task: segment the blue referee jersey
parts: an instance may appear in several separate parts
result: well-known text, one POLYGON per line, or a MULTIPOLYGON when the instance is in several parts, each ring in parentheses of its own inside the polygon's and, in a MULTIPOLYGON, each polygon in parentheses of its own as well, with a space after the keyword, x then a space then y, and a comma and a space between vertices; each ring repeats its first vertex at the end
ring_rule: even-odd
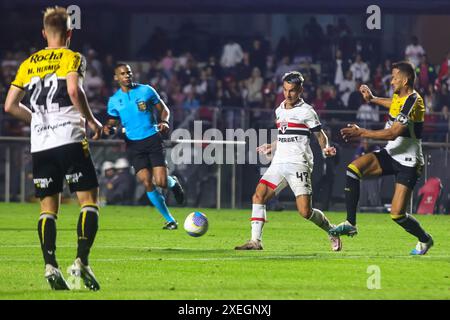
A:
POLYGON ((138 84, 133 84, 133 87, 127 92, 123 92, 121 88, 113 95, 109 99, 107 107, 107 112, 110 117, 120 120, 125 130, 127 138, 131 140, 141 140, 149 137, 157 133, 158 131, 156 120, 153 112, 154 106, 161 101, 159 96, 155 89, 148 85, 138 84))

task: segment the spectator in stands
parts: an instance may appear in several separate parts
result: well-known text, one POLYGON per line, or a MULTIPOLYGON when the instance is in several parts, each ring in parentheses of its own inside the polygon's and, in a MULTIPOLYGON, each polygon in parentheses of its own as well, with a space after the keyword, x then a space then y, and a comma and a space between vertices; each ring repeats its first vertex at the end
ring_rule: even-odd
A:
POLYGON ((190 91, 186 93, 186 96, 182 106, 185 111, 192 112, 198 110, 200 106, 200 102, 199 101, 196 97, 196 95, 194 91, 190 91))
POLYGON ((276 81, 279 82, 285 73, 289 72, 293 70, 293 67, 291 66, 290 57, 288 56, 283 56, 283 57, 280 62, 275 71, 275 73, 276 81))
POLYGON ((448 72, 450 65, 450 50, 442 62, 440 66, 438 77, 437 81, 436 79, 437 84, 439 84, 442 78, 446 76, 448 73, 448 72))
POLYGON ((411 41, 411 43, 406 47, 405 52, 405 56, 406 60, 410 61, 415 67, 419 66, 421 59, 422 56, 425 55, 425 51, 421 45, 419 43, 417 36, 412 36, 411 41))
POLYGON ((323 30, 319 23, 318 23, 316 17, 312 16, 307 24, 303 28, 303 35, 305 39, 311 55, 313 60, 316 61, 320 52, 324 37, 323 30))
POLYGON ((338 89, 341 99, 343 103, 346 108, 348 107, 349 99, 351 92, 354 90, 355 86, 355 82, 353 79, 352 71, 348 70, 345 79, 339 84, 338 89))
MULTIPOLYGON (((355 82, 355 86, 353 90, 350 94, 348 102, 347 110, 352 111, 357 111, 363 103, 363 98, 360 92, 359 91, 359 87, 361 86, 361 82, 362 81, 358 80, 355 82)), ((346 119, 350 120, 354 120, 355 118, 355 114, 348 114, 346 118, 346 119)))
POLYGON ((436 94, 434 90, 434 85, 431 83, 429 83, 427 89, 423 90, 423 92, 421 92, 422 97, 423 97, 426 110, 426 112, 427 112, 431 111, 428 109, 436 110, 436 94))
POLYGON ((166 55, 162 58, 161 62, 161 66, 164 73, 167 78, 170 78, 174 70, 175 66, 175 58, 173 57, 173 53, 170 49, 166 51, 166 55))
POLYGON ((375 107, 368 103, 363 100, 363 101, 359 108, 356 116, 357 122, 361 127, 370 128, 371 128, 373 124, 379 123, 379 111, 377 106, 375 107))
POLYGON ((252 43, 252 47, 249 51, 250 61, 250 63, 253 68, 256 67, 260 70, 261 74, 265 74, 266 65, 267 51, 263 46, 262 41, 259 39, 254 39, 252 43))
POLYGON ((373 90, 381 93, 384 89, 383 80, 383 68, 381 64, 379 64, 376 68, 373 77, 372 82, 373 86, 373 90))
POLYGON ((322 114, 323 116, 325 110, 326 100, 323 93, 323 89, 321 87, 317 87, 314 98, 312 102, 313 107, 314 105, 314 110, 318 113, 319 117, 323 118, 322 117, 322 114))
POLYGON ((114 188, 113 181, 115 177, 115 172, 114 163, 110 161, 105 161, 102 166, 101 170, 101 174, 99 178, 99 185, 100 187, 101 197, 105 199, 107 204, 112 204, 113 201, 114 203, 114 196, 113 191, 114 193, 114 188))
POLYGON ((232 39, 230 38, 226 44, 224 45, 220 63, 223 68, 228 69, 234 68, 237 64, 241 62, 244 56, 243 51, 240 45, 232 39))
POLYGON ((436 95, 436 105, 435 111, 439 112, 444 108, 442 107, 446 106, 448 107, 450 104, 450 97, 447 85, 446 83, 442 83, 439 91, 436 95))
POLYGON ((244 52, 242 61, 238 64, 237 64, 235 68, 235 72, 232 73, 238 82, 239 81, 244 80, 249 78, 251 75, 252 69, 253 69, 250 63, 250 59, 249 54, 248 52, 244 52))
POLYGON ((367 64, 362 59, 362 58, 361 54, 357 54, 355 62, 350 66, 350 71, 352 71, 353 79, 354 81, 359 80, 365 83, 370 80, 370 70, 367 64))
POLYGON ((449 108, 448 106, 444 106, 441 111, 442 113, 443 114, 438 117, 438 125, 440 137, 440 141, 446 141, 446 136, 449 132, 450 116, 449 108))
POLYGON ((94 49, 90 48, 88 51, 86 56, 87 70, 91 70, 95 69, 98 75, 102 76, 102 63, 97 58, 97 53, 94 49))
POLYGON ((107 54, 105 57, 102 67, 103 73, 103 77, 104 83, 106 87, 109 92, 107 93, 108 97, 112 90, 114 81, 114 68, 116 63, 114 58, 112 54, 107 54))
POLYGON ((429 84, 434 82, 436 78, 436 75, 434 67, 430 64, 429 64, 427 60, 427 56, 425 54, 421 56, 420 62, 421 60, 420 65, 416 67, 416 72, 418 81, 417 83, 419 88, 422 89, 426 90, 427 89, 429 84))
MULTIPOLYGON (((345 109, 344 105, 341 99, 338 98, 336 89, 335 87, 331 87, 329 91, 329 98, 326 102, 325 107, 326 110, 336 110, 340 111, 345 109)), ((332 121, 338 120, 340 117, 340 115, 333 112, 328 112, 327 114, 327 118, 331 118, 332 121)))
POLYGON ((342 51, 338 49, 339 50, 336 50, 335 60, 333 68, 334 72, 334 84, 339 87, 344 80, 344 75, 347 71, 349 67, 349 63, 347 61, 343 59, 342 55, 342 51))
POLYGON ((258 67, 254 67, 252 71, 251 77, 245 81, 246 89, 247 87, 248 93, 247 100, 250 107, 261 107, 262 105, 263 95, 262 91, 264 82, 263 78, 262 78, 260 69, 258 67))
POLYGON ((102 90, 104 86, 104 82, 102 78, 98 73, 96 68, 92 68, 92 69, 87 71, 86 74, 84 84, 86 94, 89 99, 93 99, 102 96, 102 90))
POLYGON ((113 190, 111 191, 110 200, 111 200, 110 204, 123 205, 132 205, 134 201, 134 194, 136 186, 136 180, 135 176, 131 174, 130 170, 130 166, 128 160, 124 158, 120 158, 115 161, 114 167, 116 171, 116 175, 113 181, 113 190))

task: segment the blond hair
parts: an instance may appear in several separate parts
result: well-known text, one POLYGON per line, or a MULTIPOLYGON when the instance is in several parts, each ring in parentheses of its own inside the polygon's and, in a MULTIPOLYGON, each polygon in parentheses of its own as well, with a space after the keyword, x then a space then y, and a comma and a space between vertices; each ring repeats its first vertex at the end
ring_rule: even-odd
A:
POLYGON ((57 6, 53 7, 49 7, 45 10, 43 18, 43 25, 46 32, 48 32, 65 36, 66 32, 70 29, 70 18, 65 8, 57 6))

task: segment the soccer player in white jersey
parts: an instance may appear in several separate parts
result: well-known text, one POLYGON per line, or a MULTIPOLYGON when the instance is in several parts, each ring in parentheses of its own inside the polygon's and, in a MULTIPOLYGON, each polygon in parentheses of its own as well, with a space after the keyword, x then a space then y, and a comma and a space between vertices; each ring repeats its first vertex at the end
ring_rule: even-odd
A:
MULTIPOLYGON (((278 139, 273 143, 260 146, 257 151, 266 154, 274 154, 271 165, 260 180, 252 199, 251 240, 240 246, 234 248, 238 250, 262 250, 262 232, 266 217, 266 203, 288 185, 294 193, 298 210, 301 216, 309 220, 328 233, 333 226, 321 210, 312 208, 312 190, 311 177, 313 165, 313 155, 309 144, 311 132, 315 134, 322 149, 324 158, 336 155, 336 149, 329 146, 327 137, 321 128, 321 123, 312 106, 303 101, 301 97, 304 79, 300 72, 293 71, 283 75, 283 91, 285 99, 275 111, 278 130, 278 139)), ((340 251, 342 246, 339 236, 330 236, 332 251, 340 251)))

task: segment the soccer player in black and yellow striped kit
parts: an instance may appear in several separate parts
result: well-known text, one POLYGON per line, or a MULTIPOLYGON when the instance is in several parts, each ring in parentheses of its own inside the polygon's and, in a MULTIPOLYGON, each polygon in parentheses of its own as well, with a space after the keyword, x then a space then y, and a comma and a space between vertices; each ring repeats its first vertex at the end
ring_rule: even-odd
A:
POLYGON ((33 181, 35 185, 35 194, 40 200, 41 213, 38 223, 38 232, 45 263, 45 277, 53 290, 68 290, 69 287, 60 270, 56 258, 56 221, 60 203, 60 197, 63 187, 63 179, 67 180, 71 192, 76 192, 81 207, 77 229, 78 241, 77 257, 70 269, 72 276, 79 277, 90 290, 99 290, 100 287, 89 265, 88 257, 98 229, 98 183, 95 168, 92 162, 86 137, 86 122, 94 133, 93 139, 99 138, 102 130, 102 125, 92 114, 82 86, 86 63, 84 58, 81 54, 68 49, 72 33, 69 17, 65 8, 56 7, 45 10, 43 21, 43 35, 49 46, 33 54, 22 63, 10 88, 5 103, 5 110, 14 116, 30 124, 31 134, 31 150, 33 166, 33 181))
POLYGON ((353 161, 347 168, 347 173, 345 193, 347 212, 347 220, 331 230, 329 234, 338 235, 348 235, 352 236, 357 234, 356 223, 356 211, 359 197, 360 179, 388 175, 395 175, 396 180, 394 194, 392 199, 391 214, 392 219, 400 226, 419 240, 416 246, 411 252, 412 255, 424 255, 433 245, 433 239, 421 226, 417 220, 410 214, 406 213, 407 205, 415 185, 421 173, 424 162, 421 143, 425 110, 423 99, 414 89, 415 76, 414 67, 409 62, 401 61, 392 65, 392 77, 391 84, 394 90, 393 98, 383 98, 375 97, 367 86, 361 86, 360 91, 366 101, 389 108, 389 119, 383 130, 368 130, 352 124, 340 131, 345 141, 360 137, 379 140, 388 140, 387 145, 382 149, 365 155, 353 161))

